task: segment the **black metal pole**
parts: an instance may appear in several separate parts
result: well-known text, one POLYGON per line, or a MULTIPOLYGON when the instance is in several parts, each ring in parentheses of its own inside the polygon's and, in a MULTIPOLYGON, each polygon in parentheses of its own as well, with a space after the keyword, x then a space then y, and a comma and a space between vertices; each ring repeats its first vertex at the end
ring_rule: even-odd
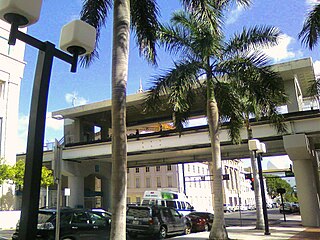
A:
POLYGON ((185 196, 186 194, 186 188, 185 173, 185 168, 184 163, 182 163, 182 167, 183 181, 183 189, 185 196))
POLYGON ((284 220, 286 223, 286 217, 284 207, 283 194, 283 193, 280 194, 281 196, 282 210, 283 212, 284 220))
POLYGON ((43 42, 18 30, 19 16, 17 19, 17 15, 13 14, 12 17, 10 34, 8 43, 15 46, 16 38, 38 49, 39 51, 33 88, 29 121, 27 148, 24 179, 22 201, 22 205, 19 229, 19 240, 28 240, 35 239, 36 237, 40 191, 41 175, 43 156, 43 148, 48 95, 51 72, 54 56, 66 62, 71 64, 71 73, 76 71, 78 55, 85 50, 80 47, 73 47, 73 56, 55 48, 55 45, 49 42, 43 42))
POLYGON ((50 78, 53 61, 55 47, 52 43, 46 42, 46 49, 44 52, 39 50, 38 59, 34 81, 31 105, 29 120, 29 124, 27 146, 25 174, 24 177, 24 185, 22 197, 22 204, 19 233, 19 239, 24 240, 36 239, 40 190, 41 174, 43 155, 43 146, 44 138, 47 103, 50 78))
POLYGON ((269 231, 269 227, 267 211, 266 202, 265 190, 264 186, 262 170, 262 163, 261 165, 262 158, 261 154, 256 154, 257 156, 258 169, 260 182, 261 194, 262 199, 263 215, 264 217, 265 233, 263 234, 267 235, 271 235, 271 233, 269 231))

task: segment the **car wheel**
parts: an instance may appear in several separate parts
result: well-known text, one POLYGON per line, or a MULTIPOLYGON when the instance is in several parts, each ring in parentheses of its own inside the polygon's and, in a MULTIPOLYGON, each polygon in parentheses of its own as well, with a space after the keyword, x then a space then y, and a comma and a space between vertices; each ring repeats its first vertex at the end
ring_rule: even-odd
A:
POLYGON ((205 224, 204 231, 207 231, 205 232, 209 231, 210 228, 208 224, 205 224))
POLYGON ((192 230, 192 228, 190 224, 188 224, 190 223, 186 224, 184 232, 184 234, 189 235, 187 234, 191 234, 192 230))
POLYGON ((158 239, 165 239, 167 235, 167 230, 165 226, 161 226, 160 229, 159 233, 158 234, 158 239))

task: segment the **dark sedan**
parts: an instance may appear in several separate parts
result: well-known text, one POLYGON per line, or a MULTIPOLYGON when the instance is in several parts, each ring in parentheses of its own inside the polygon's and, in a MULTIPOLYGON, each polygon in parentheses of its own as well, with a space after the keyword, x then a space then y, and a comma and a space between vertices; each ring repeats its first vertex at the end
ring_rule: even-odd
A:
POLYGON ((186 217, 191 224, 191 228, 193 232, 204 231, 208 231, 211 229, 213 222, 214 215, 212 213, 206 212, 196 212, 196 211, 187 215, 186 217))
MULTIPOLYGON (((99 239, 104 240, 109 239, 110 229, 110 218, 106 217, 100 212, 90 210, 82 209, 72 209, 67 208, 61 210, 60 226, 60 239, 63 240, 97 240, 99 239)), ((47 240, 55 240, 56 209, 40 209, 38 215, 37 234, 36 239, 47 240)), ((18 239, 19 231, 19 225, 17 225, 17 229, 12 238, 13 240, 18 239)))

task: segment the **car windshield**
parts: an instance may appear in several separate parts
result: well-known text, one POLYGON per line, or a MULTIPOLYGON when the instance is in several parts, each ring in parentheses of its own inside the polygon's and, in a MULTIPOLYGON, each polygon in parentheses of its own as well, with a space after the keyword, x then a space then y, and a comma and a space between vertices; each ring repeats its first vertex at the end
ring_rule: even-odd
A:
POLYGON ((129 216, 141 218, 146 218, 150 217, 150 210, 148 209, 143 209, 129 208, 127 212, 127 216, 129 216))
POLYGON ((52 220, 53 217, 54 219, 54 214, 55 216, 54 212, 39 212, 38 217, 38 224, 40 224, 48 222, 52 220))

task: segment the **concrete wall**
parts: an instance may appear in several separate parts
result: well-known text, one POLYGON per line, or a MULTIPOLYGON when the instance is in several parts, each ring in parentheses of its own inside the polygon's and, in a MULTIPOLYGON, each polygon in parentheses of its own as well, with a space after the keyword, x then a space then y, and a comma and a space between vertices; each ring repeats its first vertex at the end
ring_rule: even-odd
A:
POLYGON ((0 225, 0 230, 15 229, 17 223, 20 218, 20 211, 0 211, 0 220, 1 218, 0 225))

